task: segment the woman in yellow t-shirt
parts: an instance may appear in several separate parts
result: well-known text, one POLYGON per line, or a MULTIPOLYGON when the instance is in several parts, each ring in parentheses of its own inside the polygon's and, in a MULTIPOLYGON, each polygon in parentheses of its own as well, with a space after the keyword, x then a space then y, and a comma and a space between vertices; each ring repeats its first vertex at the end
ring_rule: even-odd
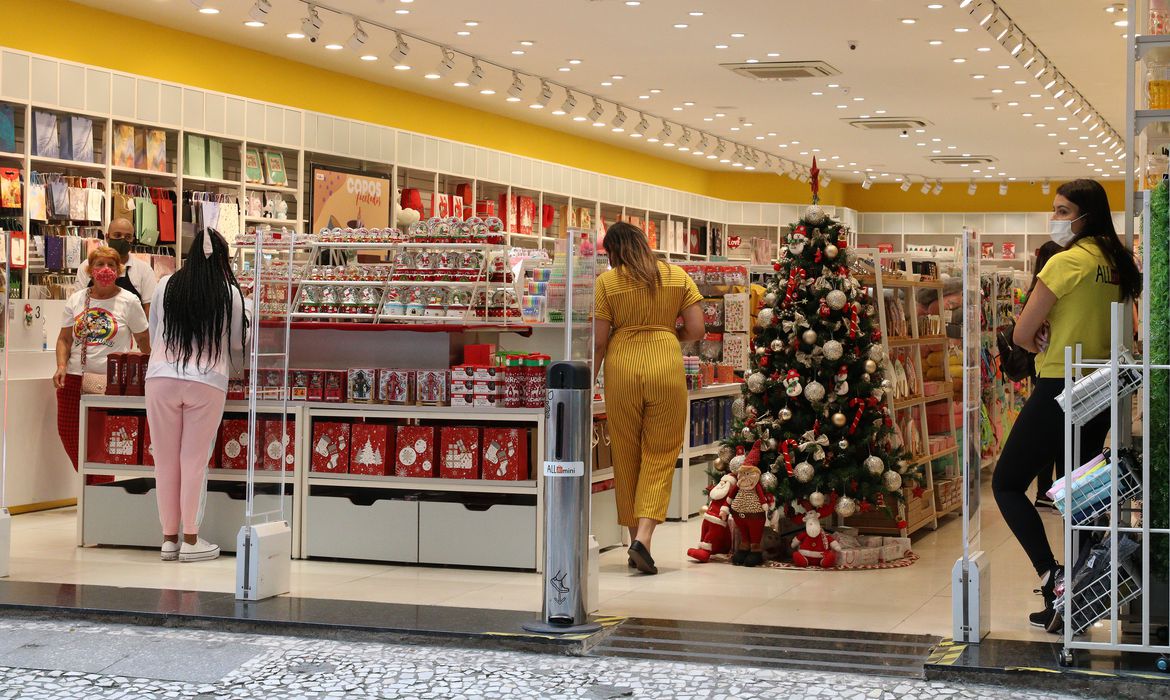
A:
MULTIPOLYGON (((1037 353, 1035 389, 1020 412, 1001 453, 992 481, 995 498, 1003 517, 1026 552, 1040 578, 1045 610, 1030 615, 1030 623, 1054 632, 1063 626, 1058 612, 1053 608, 1054 590, 1062 571, 1054 556, 1037 509, 1025 493, 1044 465, 1064 465, 1064 413, 1054 399, 1064 389, 1065 347, 1081 345, 1084 359, 1106 359, 1110 353, 1110 307, 1113 302, 1134 300, 1141 290, 1141 275, 1131 252, 1122 244, 1115 230, 1106 191, 1096 181, 1084 179, 1064 183, 1055 194, 1050 230, 1051 239, 1064 248, 1045 265, 1015 327, 1013 341, 1019 346, 1037 353)), ((1109 428, 1107 412, 1083 425, 1078 465, 1100 452, 1109 428)))

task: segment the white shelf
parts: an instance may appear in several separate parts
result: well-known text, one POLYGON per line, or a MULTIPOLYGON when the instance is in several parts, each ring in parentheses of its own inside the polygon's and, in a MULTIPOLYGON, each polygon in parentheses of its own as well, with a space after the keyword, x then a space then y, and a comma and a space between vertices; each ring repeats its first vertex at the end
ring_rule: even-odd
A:
POLYGON ((0 158, 23 160, 25 156, 21 153, 17 153, 2 151, 0 151, 0 158))
POLYGON ((591 479, 591 483, 594 484, 614 478, 614 472, 613 468, 603 470, 599 470, 592 472, 591 479))
POLYGON ((1170 109, 1139 109, 1134 111, 1134 118, 1137 132, 1141 132, 1150 125, 1158 123, 1170 122, 1170 109))
MULTIPOLYGON (((83 466, 84 472, 88 474, 111 474, 117 476, 141 476, 148 475, 153 477, 156 467, 143 465, 127 465, 89 462, 85 462, 83 466)), ((247 469, 230 469, 214 468, 207 470, 208 479, 214 481, 232 481, 243 482, 247 481, 247 469)), ((280 472, 275 470, 255 470, 255 483, 281 483, 280 472)), ((294 471, 285 471, 284 483, 293 484, 298 480, 294 471)))
POLYGON ((348 242, 330 242, 310 241, 309 244, 321 249, 338 250, 359 250, 386 249, 399 244, 392 242, 366 242, 362 243, 348 242))
POLYGON ((538 422, 544 420, 544 408, 467 408, 447 406, 368 404, 312 402, 297 402, 297 405, 307 406, 311 417, 349 417, 376 416, 380 418, 413 418, 467 420, 471 419, 478 420, 525 422, 538 422))
POLYGON ((373 315, 364 313, 360 314, 343 314, 311 313, 297 312, 291 314, 291 318, 296 319, 324 320, 329 319, 338 319, 358 321, 368 323, 373 321, 373 315))
POLYGON ((265 217, 244 216, 245 223, 266 224, 270 224, 275 226, 294 227, 299 227, 301 222, 290 219, 280 219, 265 217))
POLYGON ((376 280, 300 280, 294 279, 294 285, 299 284, 303 286, 357 286, 382 287, 388 284, 386 281, 376 280))
POLYGON ((423 286, 430 287, 437 286, 466 288, 477 287, 485 287, 491 289, 507 289, 515 287, 515 283, 503 282, 473 281, 422 281, 390 280, 387 284, 397 286, 423 286))
POLYGON ((160 178, 177 179, 177 173, 162 171, 157 171, 119 166, 111 166, 111 170, 115 175, 119 174, 160 178))
POLYGON ((104 172, 106 166, 102 163, 98 163, 78 161, 38 156, 30 156, 31 162, 35 164, 45 164, 77 169, 91 170, 97 172, 104 172))
POLYGON ((420 490, 477 493, 524 494, 536 494, 536 480, 515 481, 429 478, 415 478, 388 476, 379 476, 309 472, 307 482, 309 486, 343 486, 363 488, 388 488, 420 490))
POLYGON ((450 243, 432 242, 428 243, 422 242, 398 242, 387 244, 389 246, 401 249, 428 249, 437 247, 441 247, 448 250, 480 250, 503 251, 507 249, 508 245, 481 243, 450 243))
POLYGON ((519 317, 503 318, 483 318, 475 316, 466 318, 462 316, 420 316, 379 314, 378 322, 388 321, 393 322, 414 322, 422 324, 438 324, 500 326, 511 325, 528 327, 519 317))
MULTIPOLYGON (((136 409, 145 410, 145 396, 137 396, 83 395, 81 399, 83 407, 90 408, 136 409)), ((271 413, 275 412, 279 413, 282 407, 282 401, 265 399, 257 402, 257 406, 260 411, 271 413)), ((224 413, 246 412, 248 408, 248 400, 228 400, 225 404, 224 413)), ((288 412, 292 412, 298 405, 291 401, 288 404, 288 412)))
POLYGON ((251 190, 276 192, 290 194, 299 194, 299 189, 292 187, 276 185, 271 185, 260 183, 244 183, 245 188, 251 190))
POLYGON ((238 181, 228 180, 201 176, 183 175, 182 179, 186 182, 225 187, 239 188, 242 184, 238 181))

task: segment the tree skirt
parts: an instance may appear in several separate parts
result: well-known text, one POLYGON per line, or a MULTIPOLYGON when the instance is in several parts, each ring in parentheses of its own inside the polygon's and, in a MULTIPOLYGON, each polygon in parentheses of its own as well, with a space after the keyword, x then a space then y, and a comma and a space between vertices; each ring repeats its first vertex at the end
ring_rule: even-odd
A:
MULTIPOLYGON (((759 567, 768 568, 817 571, 867 571, 902 568, 910 566, 918 561, 919 557, 910 550, 902 559, 895 561, 850 568, 840 568, 824 569, 820 567, 800 567, 788 562, 776 560, 767 560, 759 567)), ((730 555, 715 555, 710 558, 710 563, 731 563, 730 555)))

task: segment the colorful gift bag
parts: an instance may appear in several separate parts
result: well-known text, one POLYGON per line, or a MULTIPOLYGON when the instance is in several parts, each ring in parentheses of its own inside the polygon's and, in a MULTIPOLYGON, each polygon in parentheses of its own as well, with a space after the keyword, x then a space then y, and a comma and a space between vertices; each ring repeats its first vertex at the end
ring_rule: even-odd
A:
MULTIPOLYGON (((189 176, 207 178, 207 138, 189 133, 185 136, 186 156, 184 162, 184 174, 189 176)), ((131 156, 133 152, 131 147, 131 156)))
POLYGON ((173 195, 169 191, 158 189, 152 189, 152 199, 157 209, 157 218, 159 234, 158 242, 163 243, 176 243, 175 224, 175 215, 173 195))
POLYGON ((69 120, 71 132, 71 148, 73 160, 94 163, 93 123, 90 118, 79 116, 71 116, 69 120))
POLYGON ((152 200, 146 197, 138 197, 134 198, 135 206, 135 218, 136 236, 139 243, 149 246, 157 245, 159 237, 158 216, 158 210, 152 200))
POLYGON ((86 189, 87 199, 86 213, 85 220, 92 222, 101 222, 105 207, 105 193, 101 190, 94 187, 86 189))
POLYGON ((156 172, 167 172, 166 132, 161 130, 151 129, 146 132, 146 169, 156 172))
POLYGON ((9 208, 20 208, 22 204, 20 170, 16 168, 0 168, 0 207, 9 208))
POLYGON ((207 139, 207 176, 216 179, 223 179, 223 143, 214 139, 207 139))
POLYGON ((36 156, 50 158, 60 158, 60 145, 57 115, 49 112, 39 111, 34 111, 33 117, 34 137, 34 146, 31 153, 36 156))
POLYGON ((135 168, 134 137, 134 126, 126 124, 116 124, 113 129, 113 165, 116 167, 135 168))
POLYGON ((29 215, 31 220, 42 221, 47 221, 47 195, 45 185, 35 182, 30 182, 28 189, 28 201, 29 215))
POLYGON ((15 133, 15 113, 12 105, 0 104, 0 152, 13 153, 16 151, 15 133))

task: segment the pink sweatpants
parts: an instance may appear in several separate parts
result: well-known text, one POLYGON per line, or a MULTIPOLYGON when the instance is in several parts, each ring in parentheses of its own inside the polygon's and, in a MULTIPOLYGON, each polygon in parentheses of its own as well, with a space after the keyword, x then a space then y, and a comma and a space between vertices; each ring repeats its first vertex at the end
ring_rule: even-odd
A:
POLYGON ((206 486, 206 472, 216 433, 222 420, 226 394, 223 390, 198 382, 169 378, 151 378, 146 381, 145 392, 146 406, 155 463, 156 490, 160 521, 164 537, 178 535, 181 520, 183 535, 198 535, 206 486))

